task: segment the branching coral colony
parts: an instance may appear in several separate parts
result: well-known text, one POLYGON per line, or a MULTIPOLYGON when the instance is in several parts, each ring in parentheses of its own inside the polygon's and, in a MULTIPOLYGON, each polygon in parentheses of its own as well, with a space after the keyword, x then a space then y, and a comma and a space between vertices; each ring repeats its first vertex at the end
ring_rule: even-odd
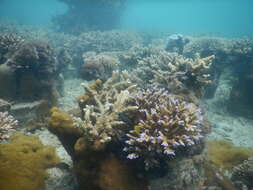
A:
MULTIPOLYGON (((161 161, 165 161, 175 156, 179 147, 185 147, 185 149, 180 148, 180 150, 189 150, 189 147, 194 145, 202 139, 204 132, 204 122, 203 115, 199 107, 185 98, 178 93, 175 95, 173 90, 171 90, 170 85, 163 88, 163 83, 159 79, 152 85, 150 81, 155 80, 155 77, 151 78, 144 78, 136 76, 137 71, 130 73, 123 71, 114 71, 111 77, 103 82, 102 80, 98 79, 88 85, 83 85, 86 93, 78 99, 80 109, 82 113, 80 117, 70 116, 60 112, 56 109, 52 110, 53 114, 49 122, 49 129, 58 136, 66 149, 73 159, 79 182, 90 180, 92 184, 88 187, 84 184, 84 188, 103 189, 96 183, 100 165, 103 165, 103 159, 112 154, 120 160, 124 162, 140 163, 143 171, 160 166, 161 161), (89 174, 84 172, 95 165, 93 174, 89 174), (144 83, 149 83, 149 85, 141 85, 144 83)), ((157 55, 157 59, 153 57, 154 62, 145 60, 144 64, 139 63, 140 69, 147 70, 155 70, 157 61, 159 58, 157 73, 162 69, 167 69, 165 77, 174 77, 182 83, 185 88, 190 88, 190 83, 197 83, 201 86, 210 82, 204 71, 209 70, 212 61, 214 56, 192 60, 184 59, 178 55, 166 54, 166 58, 157 55), (191 77, 195 77, 193 81, 191 77)), ((192 91, 197 90, 192 87, 192 91)), ((151 61, 152 56, 148 57, 151 61)))
POLYGON ((152 52, 150 55, 139 60, 137 66, 138 66, 134 71, 135 74, 145 80, 149 80, 150 84, 156 83, 160 86, 171 90, 175 93, 179 93, 186 90, 193 91, 197 94, 201 94, 204 86, 205 86, 211 83, 211 78, 210 73, 212 61, 214 60, 215 56, 213 55, 208 57, 202 58, 198 56, 194 59, 187 59, 175 53, 169 53, 164 50, 160 49, 152 50, 152 52))
POLYGON ((139 123, 127 134, 128 139, 125 141, 127 145, 123 150, 129 152, 127 157, 130 159, 140 158, 144 160, 146 168, 154 167, 159 165, 159 161, 158 159, 165 155, 175 155, 176 148, 180 146, 189 146, 194 145, 196 141, 203 137, 201 134, 201 127, 203 124, 203 117, 201 111, 194 104, 185 102, 185 101, 170 94, 164 89, 155 88, 139 91, 134 96, 136 105, 138 108, 138 119, 139 123))
POLYGON ((108 79, 105 83, 101 84, 101 81, 97 81, 93 84, 96 85, 102 84, 97 89, 93 86, 84 86, 86 92, 86 96, 79 98, 79 104, 84 113, 83 118, 84 120, 80 122, 80 119, 75 119, 75 123, 77 127, 81 128, 86 136, 95 144, 99 144, 107 142, 112 140, 112 138, 120 138, 122 134, 122 127, 126 126, 126 123, 120 119, 120 114, 128 112, 132 112, 136 111, 138 107, 128 104, 132 98, 130 94, 137 86, 131 83, 131 82, 118 72, 114 72, 112 77, 108 79))

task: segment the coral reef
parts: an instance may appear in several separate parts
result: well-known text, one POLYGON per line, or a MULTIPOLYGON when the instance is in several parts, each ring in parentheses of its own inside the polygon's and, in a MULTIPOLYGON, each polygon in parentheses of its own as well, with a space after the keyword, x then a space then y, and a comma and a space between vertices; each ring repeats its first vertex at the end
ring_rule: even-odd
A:
POLYGON ((212 141, 209 141, 208 144, 208 158, 210 161, 212 163, 222 168, 229 169, 231 169, 236 166, 240 164, 245 160, 247 160, 249 157, 253 156, 253 150, 248 148, 242 147, 237 147, 235 146, 231 143, 224 140, 216 140, 212 141))
POLYGON ((1 83, 1 89, 4 89, 2 93, 3 97, 8 96, 8 99, 12 100, 13 99, 23 101, 33 101, 37 100, 46 99, 52 104, 56 103, 56 98, 58 95, 58 91, 60 88, 56 85, 61 83, 63 81, 57 80, 59 76, 56 71, 57 68, 56 61, 53 50, 51 48, 47 43, 35 41, 24 41, 17 45, 16 49, 13 49, 8 52, 8 58, 4 64, 6 68, 3 69, 4 75, 1 74, 1 80, 7 81, 5 83, 1 83), (8 83, 12 83, 11 85, 8 83))
POLYGON ((41 42, 32 41, 30 42, 26 42, 21 44, 15 52, 11 55, 7 61, 7 63, 13 70, 18 71, 23 71, 32 70, 36 74, 40 76, 40 75, 51 74, 55 72, 56 67, 54 55, 52 50, 48 44, 41 42))
POLYGON ((45 170, 50 167, 54 166, 60 160, 56 157, 54 148, 49 146, 45 146, 41 143, 37 137, 26 136, 22 134, 15 134, 11 136, 9 143, 4 143, 0 144, 0 189, 17 190, 28 190, 26 189, 35 190, 45 190, 44 180, 47 174, 45 170))
POLYGON ((123 149, 128 153, 128 159, 134 159, 139 158, 144 160, 146 169, 159 165, 159 159, 168 156, 174 156, 177 148, 181 146, 190 146, 195 144, 203 137, 201 133, 202 129, 201 128, 203 124, 203 117, 201 111, 194 104, 186 102, 181 99, 180 98, 168 93, 165 89, 154 88, 143 91, 139 91, 134 97, 138 108, 139 116, 137 125, 127 134, 128 138, 126 141, 127 146, 123 149))
MULTIPOLYGON (((137 85, 132 82, 131 75, 125 71, 121 72, 115 71, 110 78, 103 82, 98 79, 89 84, 83 85, 86 93, 78 98, 80 110, 83 112, 81 117, 73 116, 60 112, 57 108, 53 108, 51 117, 48 127, 50 131, 57 135, 65 148, 72 158, 74 163, 74 170, 81 187, 91 189, 105 189, 98 182, 100 178, 100 166, 108 157, 111 154, 121 161, 123 165, 126 163, 134 166, 138 163, 137 169, 145 173, 144 166, 148 169, 159 166, 162 162, 171 158, 169 155, 173 156, 176 149, 183 149, 200 141, 204 134, 202 127, 205 125, 202 114, 199 108, 192 103, 187 102, 178 96, 170 94, 164 89, 159 88, 158 86, 144 90, 137 90, 137 85), (132 160, 139 155, 140 159, 132 160), (83 181, 90 182, 85 184, 83 181), (127 154, 123 152, 127 150, 127 154), (91 174, 90 169, 93 168, 91 174)), ((139 180, 138 184, 142 186, 143 180, 136 176, 133 181, 139 180)), ((107 183, 103 177, 103 184, 107 183)), ((111 181, 112 185, 117 182, 111 181)), ((114 186, 110 186, 107 188, 114 188, 114 186)), ((194 151, 188 151, 193 154, 194 151)), ((124 188, 129 188, 125 185, 124 188)))
POLYGON ((233 168, 232 179, 234 181, 240 181, 247 185, 248 188, 251 189, 253 188, 253 157, 252 157, 248 159, 244 161, 244 162, 237 166, 233 168))
POLYGON ((156 49, 148 56, 138 61, 138 68, 134 70, 135 75, 145 81, 149 80, 150 84, 156 83, 163 87, 171 90, 175 93, 179 93, 193 91, 197 96, 201 96, 203 93, 203 87, 211 83, 210 76, 210 71, 212 62, 216 56, 213 55, 208 57, 202 58, 198 57, 195 59, 187 59, 175 53, 169 53, 164 50, 160 49, 156 49))
POLYGON ((90 0, 59 0, 66 4, 69 8, 65 14, 57 16, 53 20, 56 25, 58 30, 61 31, 74 34, 77 34, 84 31, 97 30, 107 30, 112 29, 118 26, 120 18, 124 8, 125 0, 112 0, 108 1, 102 0, 98 0, 94 1, 90 0))
POLYGON ((18 121, 14 119, 14 117, 8 114, 10 113, 7 112, 0 112, 0 142, 7 140, 10 136, 10 132, 12 132, 16 129, 14 128, 17 127, 18 121))
POLYGON ((87 80, 98 79, 105 80, 111 77, 113 70, 116 70, 117 66, 118 68, 119 61, 115 58, 111 56, 102 54, 97 54, 94 52, 88 52, 84 54, 83 53, 83 57, 84 63, 81 69, 81 77, 87 80))
POLYGON ((9 53, 14 51, 17 50, 18 46, 25 40, 20 37, 21 36, 10 34, 0 34, 0 64, 4 64, 5 62, 8 58, 9 53))

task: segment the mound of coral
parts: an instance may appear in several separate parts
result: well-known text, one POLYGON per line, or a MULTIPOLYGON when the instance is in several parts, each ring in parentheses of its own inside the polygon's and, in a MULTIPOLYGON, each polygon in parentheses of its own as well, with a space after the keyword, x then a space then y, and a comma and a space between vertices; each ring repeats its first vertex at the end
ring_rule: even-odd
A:
POLYGON ((41 143, 37 137, 26 136, 22 134, 14 134, 10 139, 9 143, 0 144, 0 189, 17 190, 28 190, 26 189, 35 190, 44 190, 45 188, 44 180, 47 175, 45 170, 48 168, 53 166, 59 162, 59 158, 55 154, 54 148, 49 146, 45 146, 41 143))

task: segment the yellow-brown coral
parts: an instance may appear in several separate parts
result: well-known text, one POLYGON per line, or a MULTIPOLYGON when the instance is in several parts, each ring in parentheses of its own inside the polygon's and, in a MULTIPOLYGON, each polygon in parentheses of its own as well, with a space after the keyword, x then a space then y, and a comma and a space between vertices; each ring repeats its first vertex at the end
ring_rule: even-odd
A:
POLYGON ((27 136, 20 134, 14 134, 10 139, 10 143, 0 144, 0 190, 44 190, 45 188, 44 180, 47 175, 45 169, 53 166, 59 162, 59 158, 55 154, 55 149, 49 146, 45 146, 41 143, 37 137, 27 136))

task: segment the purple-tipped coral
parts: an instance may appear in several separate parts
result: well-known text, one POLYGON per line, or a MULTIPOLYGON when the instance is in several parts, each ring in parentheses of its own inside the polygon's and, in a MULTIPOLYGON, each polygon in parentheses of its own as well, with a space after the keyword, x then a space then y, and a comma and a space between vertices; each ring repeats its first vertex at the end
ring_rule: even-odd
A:
POLYGON ((201 127, 203 123, 203 117, 201 111, 196 106, 170 94, 164 89, 153 88, 148 90, 140 91, 135 95, 136 104, 139 108, 139 112, 138 116, 139 122, 127 135, 126 146, 123 150, 129 153, 127 157, 130 159, 134 159, 139 158, 144 160, 146 168, 149 168, 158 165, 158 160, 165 156, 175 155, 176 148, 180 146, 191 146, 202 137, 201 132, 201 127))
POLYGON ((19 121, 15 120, 13 116, 9 115, 9 113, 7 112, 0 112, 0 142, 1 142, 8 139, 9 137, 9 132, 13 131, 16 126, 17 126, 18 122, 19 121))

